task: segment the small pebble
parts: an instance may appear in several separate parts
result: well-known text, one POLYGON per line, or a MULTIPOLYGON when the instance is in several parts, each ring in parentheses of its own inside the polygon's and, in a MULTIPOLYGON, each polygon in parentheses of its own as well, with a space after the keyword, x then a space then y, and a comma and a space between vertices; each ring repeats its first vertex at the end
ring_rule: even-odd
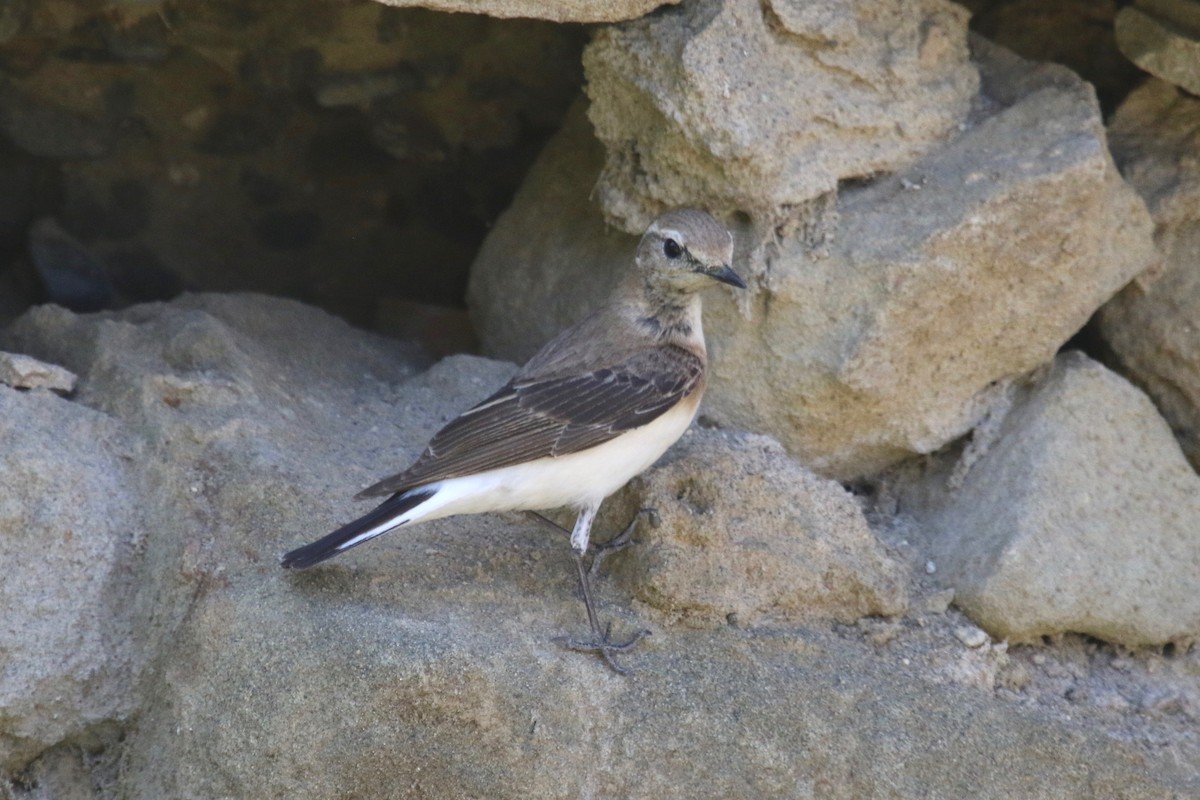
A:
POLYGON ((990 641, 990 638, 986 632, 974 626, 960 626, 955 629, 954 634, 965 646, 975 649, 982 647, 990 641))
POLYGON ((4 352, 0 351, 0 383, 19 389, 32 389, 41 388, 70 393, 76 388, 77 376, 64 368, 40 361, 28 355, 4 352))

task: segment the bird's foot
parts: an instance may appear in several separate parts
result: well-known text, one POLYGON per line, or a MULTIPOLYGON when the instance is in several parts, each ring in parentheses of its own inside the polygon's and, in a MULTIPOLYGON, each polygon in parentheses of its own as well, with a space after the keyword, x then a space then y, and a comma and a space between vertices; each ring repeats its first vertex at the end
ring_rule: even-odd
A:
MULTIPOLYGON (((573 650, 598 654, 610 669, 622 676, 632 674, 616 660, 617 654, 629 651, 642 639, 650 634, 650 630, 641 630, 625 642, 614 642, 611 635, 611 622, 604 627, 600 625, 592 592, 590 579, 606 556, 630 546, 638 520, 645 515, 650 515, 653 523, 657 525, 657 510, 650 508, 645 508, 638 511, 624 529, 605 543, 590 543, 585 552, 573 551, 574 558, 591 634, 590 640, 580 640, 565 636, 554 638, 555 642, 573 650)), ((530 515, 552 528, 570 534, 566 529, 540 514, 530 511, 530 515)), ((581 516, 589 527, 592 515, 581 516)))
POLYGON ((628 640, 623 642, 613 642, 611 636, 611 622, 606 625, 602 634, 598 634, 589 640, 580 640, 564 636, 554 638, 555 642, 569 649, 580 652, 589 652, 598 654, 604 661, 609 668, 619 675, 627 676, 633 673, 622 665, 615 659, 617 654, 627 652, 645 637, 652 633, 644 628, 628 640))

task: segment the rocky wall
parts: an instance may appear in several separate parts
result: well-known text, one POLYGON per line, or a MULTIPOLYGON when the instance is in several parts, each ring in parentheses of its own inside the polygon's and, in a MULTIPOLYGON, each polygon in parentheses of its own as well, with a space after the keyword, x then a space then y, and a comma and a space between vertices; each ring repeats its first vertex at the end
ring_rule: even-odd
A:
POLYGON ((1200 101, 1193 95, 1194 2, 887 2, 419 2, 116 2, 0 1, 0 634, 0 798, 427 797, 1190 797, 1200 794, 1200 443, 1200 211, 1200 101), (646 220, 679 203, 709 209, 732 229, 746 290, 705 296, 711 386, 698 422, 664 458, 605 503, 596 539, 637 517, 632 546, 605 559, 594 587, 616 637, 648 629, 620 676, 558 641, 587 630, 566 538, 519 514, 454 517, 404 529, 304 573, 279 570, 278 556, 365 510, 354 492, 407 465, 437 428, 497 387, 547 338, 594 307, 627 266, 646 220))

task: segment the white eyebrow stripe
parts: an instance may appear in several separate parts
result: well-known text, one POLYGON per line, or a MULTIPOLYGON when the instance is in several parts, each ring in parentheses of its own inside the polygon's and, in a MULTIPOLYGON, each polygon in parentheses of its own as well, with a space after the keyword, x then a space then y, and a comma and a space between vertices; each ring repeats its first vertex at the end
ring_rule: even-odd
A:
POLYGON ((679 231, 669 228, 660 228, 656 222, 650 226, 647 232, 659 234, 665 237, 672 238, 681 243, 683 238, 679 231))

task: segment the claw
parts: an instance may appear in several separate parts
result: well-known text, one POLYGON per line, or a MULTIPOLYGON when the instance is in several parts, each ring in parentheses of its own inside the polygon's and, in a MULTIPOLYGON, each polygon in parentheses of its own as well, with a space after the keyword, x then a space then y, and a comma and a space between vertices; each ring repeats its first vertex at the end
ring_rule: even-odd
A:
MULTIPOLYGON (((611 621, 602 630, 595 608, 589 578, 596 573, 600 564, 606 556, 630 546, 638 520, 645 515, 649 515, 653 525, 658 526, 657 509, 643 508, 637 512, 625 528, 605 544, 590 543, 588 548, 591 552, 590 562, 585 565, 586 553, 573 552, 592 637, 586 641, 565 636, 555 637, 553 641, 574 651, 597 653, 609 668, 619 675, 625 676, 633 674, 616 660, 616 654, 627 652, 652 632, 643 629, 625 642, 614 642, 611 637, 611 621)), ((572 532, 540 514, 530 511, 530 515, 548 526, 567 534, 572 532)))
POLYGON ((631 670, 622 666, 616 661, 615 654, 627 652, 645 637, 651 635, 651 631, 644 629, 639 631, 627 641, 618 643, 611 640, 611 621, 606 627, 602 637, 584 641, 565 636, 556 637, 553 641, 573 651, 597 653, 605 662, 607 666, 619 675, 626 676, 633 674, 631 670))

